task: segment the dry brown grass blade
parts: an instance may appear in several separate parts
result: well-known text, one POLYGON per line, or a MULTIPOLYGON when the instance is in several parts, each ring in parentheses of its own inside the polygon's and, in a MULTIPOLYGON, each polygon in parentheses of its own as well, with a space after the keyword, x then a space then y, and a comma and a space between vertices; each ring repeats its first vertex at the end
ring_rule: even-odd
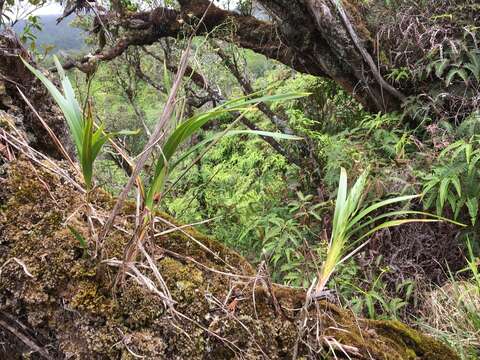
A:
POLYGON ((19 324, 18 320, 12 321, 12 318, 7 314, 0 312, 0 326, 8 331, 16 337, 34 352, 36 352, 46 359, 54 360, 45 349, 36 344, 37 343, 24 333, 19 327, 25 328, 25 326, 19 324))
POLYGON ((40 121, 42 125, 48 133, 59 150, 68 162, 71 164, 72 168, 80 174, 80 172, 78 168, 67 152, 63 145, 53 131, 39 114, 27 98, 23 93, 17 85, 17 90, 25 102, 40 121))
POLYGON ((153 221, 158 220, 163 223, 173 228, 175 228, 194 242, 201 248, 212 255, 213 256, 218 260, 230 268, 234 270, 236 269, 233 266, 229 264, 217 254, 210 249, 204 244, 198 240, 196 239, 190 234, 179 227, 176 227, 174 224, 167 220, 161 217, 157 216, 156 216, 153 221))
POLYGON ((249 275, 243 275, 230 272, 221 271, 207 266, 196 260, 192 257, 185 256, 167 249, 161 249, 167 255, 178 260, 192 263, 202 269, 210 272, 235 279, 243 279, 246 281, 251 281, 256 279, 257 277, 249 275))
MULTIPOLYGON (((4 157, 8 163, 14 160, 15 158, 14 154, 7 143, 0 143, 0 156, 4 157)), ((2 133, 4 137, 5 135, 5 130, 2 129, 2 133)))
POLYGON ((0 138, 2 139, 16 150, 23 154, 28 158, 41 167, 45 169, 51 173, 61 177, 74 186, 80 193, 85 194, 85 189, 72 178, 65 170, 61 168, 52 160, 47 156, 34 149, 27 143, 23 140, 24 139, 20 140, 7 132, 3 132, 5 133, 0 134, 0 138))
POLYGON ((188 66, 188 60, 190 53, 192 41, 194 36, 202 25, 206 15, 213 3, 211 0, 203 15, 188 40, 187 45, 181 56, 180 63, 176 74, 167 100, 162 114, 144 150, 138 159, 136 165, 128 182, 124 189, 118 198, 116 203, 110 215, 102 229, 99 236, 99 242, 101 246, 104 240, 113 224, 116 217, 134 183, 137 179, 147 160, 154 148, 162 138, 164 134, 164 129, 171 117, 175 108, 177 95, 184 75, 188 66))
POLYGON ((179 70, 176 75, 171 91, 166 103, 162 114, 142 154, 139 158, 128 182, 119 196, 115 205, 108 219, 102 229, 99 238, 100 245, 102 244, 110 229, 118 213, 126 199, 128 194, 144 166, 148 158, 151 154, 155 146, 163 136, 163 130, 170 119, 175 107, 176 97, 179 90, 182 79, 187 66, 191 45, 191 39, 190 39, 182 55, 180 63, 179 70))
POLYGON ((167 285, 159 271, 158 268, 155 263, 150 256, 141 243, 138 246, 141 252, 145 258, 156 279, 160 285, 163 292, 168 299, 170 299, 170 303, 166 304, 172 306, 174 303, 170 292, 168 289, 167 285))
POLYGON ((0 278, 4 267, 10 263, 13 262, 15 262, 22 267, 23 270, 26 275, 32 278, 34 278, 34 277, 29 271, 25 263, 21 260, 15 257, 9 259, 1 266, 0 267, 0 278))
POLYGON ((141 285, 145 286, 148 290, 152 292, 161 298, 165 305, 171 307, 175 302, 167 295, 158 289, 153 281, 142 273, 136 265, 133 263, 124 264, 126 262, 115 259, 102 260, 102 262, 110 266, 119 268, 126 267, 127 271, 126 270, 125 274, 131 277, 141 285))

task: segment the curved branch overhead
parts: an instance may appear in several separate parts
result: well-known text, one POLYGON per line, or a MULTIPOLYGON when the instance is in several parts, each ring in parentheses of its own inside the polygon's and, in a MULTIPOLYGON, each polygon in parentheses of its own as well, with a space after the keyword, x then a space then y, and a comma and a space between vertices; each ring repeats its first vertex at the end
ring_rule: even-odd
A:
POLYGON ((397 99, 386 92, 382 96, 382 92, 374 78, 363 69, 363 59, 353 44, 344 44, 351 41, 346 31, 342 28, 339 17, 324 4, 319 7, 315 0, 309 2, 313 7, 304 5, 302 1, 278 0, 265 0, 260 3, 274 15, 277 20, 270 22, 258 19, 254 16, 244 15, 222 9, 206 0, 179 0, 180 9, 159 7, 151 11, 127 13, 120 17, 114 12, 107 12, 96 19, 93 31, 103 36, 103 28, 122 28, 124 34, 116 40, 113 45, 105 47, 92 56, 87 56, 77 61, 70 61, 65 64, 66 69, 78 67, 86 72, 95 62, 112 60, 120 55, 130 46, 151 45, 165 37, 178 38, 189 36, 197 21, 205 14, 203 22, 199 28, 197 35, 209 34, 214 37, 234 43, 241 47, 249 49, 278 61, 300 72, 331 78, 340 84, 367 107, 373 110, 386 110, 399 105, 397 99))
MULTIPOLYGON (((202 17, 208 6, 208 2, 198 1, 190 1, 198 5, 192 7, 189 2, 179 10, 159 7, 149 12, 134 13, 119 19, 111 13, 103 15, 95 24, 93 31, 99 33, 103 31, 100 23, 104 23, 107 27, 118 26, 126 30, 126 35, 116 40, 116 44, 108 49, 104 49, 95 55, 82 58, 79 63, 110 60, 122 54, 129 46, 142 45, 150 45, 166 37, 171 37, 175 38, 189 36, 195 22, 202 17)), ((309 66, 299 59, 296 53, 282 42, 281 35, 276 25, 271 23, 259 20, 252 16, 244 16, 224 10, 212 5, 208 10, 203 22, 196 35, 203 35, 208 33, 212 36, 233 42, 242 47, 251 49, 268 57, 277 60, 302 72, 309 72, 309 66)), ((64 65, 67 69, 75 66, 73 61, 64 65)), ((318 68, 314 71, 314 75, 324 75, 318 68)))
MULTIPOLYGON (((271 15, 272 21, 267 21, 248 15, 243 15, 233 11, 224 10, 207 0, 178 0, 178 8, 159 7, 152 10, 135 12, 112 10, 97 16, 94 22, 93 32, 98 33, 100 48, 96 53, 79 60, 67 62, 65 68, 78 67, 87 72, 97 61, 108 61, 122 54, 128 47, 154 44, 164 38, 184 38, 190 36, 200 18, 204 17, 196 35, 206 35, 233 43, 240 47, 250 49, 282 63, 300 72, 332 79, 358 100, 367 110, 385 112, 398 110, 409 95, 418 95, 409 83, 393 85, 385 80, 385 74, 395 69, 395 63, 385 58, 385 52, 379 48, 378 38, 383 24, 378 18, 371 22, 372 15, 388 17, 391 13, 382 2, 374 1, 367 6, 362 2, 353 0, 257 0, 271 15), (105 47, 105 28, 122 35, 110 39, 109 46, 105 47)), ((415 53, 408 62, 413 63, 419 60, 415 53)))

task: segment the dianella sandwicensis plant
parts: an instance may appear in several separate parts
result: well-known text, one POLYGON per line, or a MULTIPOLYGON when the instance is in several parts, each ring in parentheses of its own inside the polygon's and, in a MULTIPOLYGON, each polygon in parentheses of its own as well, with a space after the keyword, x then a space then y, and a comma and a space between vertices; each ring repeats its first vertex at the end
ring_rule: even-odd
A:
POLYGON ((66 75, 57 57, 53 56, 60 79, 63 93, 41 72, 22 59, 26 67, 42 82, 63 112, 76 148, 76 150, 87 193, 87 194, 93 189, 93 165, 102 148, 111 137, 120 134, 127 135, 136 133, 129 131, 124 131, 116 133, 106 133, 103 125, 97 126, 96 127, 91 103, 87 99, 84 109, 82 109, 77 99, 71 83, 69 79, 66 75))
POLYGON ((291 100, 306 96, 307 93, 293 92, 291 93, 259 96, 258 93, 234 99, 226 102, 210 110, 195 115, 180 123, 171 133, 166 140, 158 157, 155 162, 155 169, 151 180, 145 192, 145 208, 151 211, 154 207, 156 198, 162 193, 168 173, 172 171, 186 156, 182 156, 174 162, 171 161, 174 155, 178 155, 180 145, 201 129, 206 124, 210 121, 229 114, 236 116, 236 120, 234 120, 226 130, 215 135, 198 144, 195 148, 187 149, 185 153, 190 154, 199 147, 214 143, 224 136, 231 136, 243 134, 254 135, 278 139, 297 140, 303 139, 296 136, 273 132, 249 130, 236 130, 232 129, 239 119, 246 115, 247 113, 255 111, 257 104, 268 102, 279 102, 291 100))
MULTIPOLYGON (((124 261, 128 263, 134 259, 138 249, 142 249, 141 245, 149 232, 153 227, 155 220, 155 211, 157 203, 161 200, 169 173, 191 153, 201 147, 206 146, 203 154, 223 136, 233 136, 241 134, 249 134, 280 139, 301 140, 301 138, 291 135, 263 131, 241 130, 232 129, 240 119, 250 112, 255 111, 257 103, 265 102, 285 101, 305 96, 305 93, 291 93, 260 96, 256 93, 252 96, 247 96, 228 101, 219 106, 207 111, 198 113, 181 122, 173 115, 170 123, 179 123, 165 140, 163 146, 159 147, 158 155, 154 158, 154 173, 145 186, 141 180, 140 194, 143 199, 141 215, 133 239, 126 247, 124 261), (225 130, 213 135, 195 146, 185 149, 181 154, 181 145, 211 120, 219 118, 230 114, 235 120, 229 124, 225 130)), ((123 272, 117 276, 117 281, 123 278, 123 272)))
POLYGON ((407 195, 395 197, 380 201, 362 208, 362 205, 368 178, 368 171, 363 172, 349 191, 348 189, 347 174, 345 169, 341 168, 340 176, 334 213, 332 231, 327 250, 326 258, 322 266, 315 288, 313 298, 321 297, 328 282, 339 265, 349 259, 368 243, 368 238, 377 231, 413 222, 429 222, 448 221, 463 226, 464 225, 439 216, 412 210, 389 210, 379 214, 380 210, 390 205, 405 203, 422 195, 407 195))

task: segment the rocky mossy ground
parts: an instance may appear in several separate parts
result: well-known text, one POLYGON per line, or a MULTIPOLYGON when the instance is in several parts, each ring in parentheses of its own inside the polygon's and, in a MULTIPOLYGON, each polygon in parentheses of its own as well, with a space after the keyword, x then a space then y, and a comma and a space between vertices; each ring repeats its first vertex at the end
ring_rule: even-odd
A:
MULTIPOLYGON (((356 319, 352 313, 328 302, 319 302, 310 307, 304 330, 299 333, 302 306, 305 298, 303 291, 267 284, 242 257, 218 243, 188 228, 152 238, 145 243, 145 247, 157 266, 175 302, 174 311, 165 306, 159 296, 127 274, 124 280, 114 286, 117 270, 114 260, 122 260, 124 246, 130 239, 134 221, 134 205, 126 204, 104 245, 101 259, 92 257, 96 244, 87 220, 87 214, 97 232, 113 204, 112 197, 98 189, 92 196, 93 211, 86 210, 84 196, 63 179, 28 160, 20 160, 4 165, 5 170, 0 177, 0 359, 7 359, 133 359, 141 357, 151 359, 291 359, 296 348, 299 358, 343 358, 362 359, 457 359, 456 355, 446 346, 398 322, 356 319), (67 224, 89 241, 88 256, 67 224), (192 237, 204 244, 211 252, 204 249, 192 237)), ((155 283, 155 277, 138 256, 137 268, 155 283)))

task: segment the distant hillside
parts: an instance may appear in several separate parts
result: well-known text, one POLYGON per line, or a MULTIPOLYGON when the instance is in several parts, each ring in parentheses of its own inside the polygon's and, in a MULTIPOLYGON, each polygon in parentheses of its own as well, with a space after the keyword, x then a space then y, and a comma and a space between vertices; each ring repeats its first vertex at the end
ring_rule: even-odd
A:
MULTIPOLYGON (((42 31, 34 31, 37 37, 37 44, 39 45, 44 44, 55 45, 54 52, 63 51, 77 51, 86 48, 85 41, 84 43, 85 32, 70 25, 74 18, 73 16, 63 20, 60 24, 56 25, 56 20, 59 15, 47 15, 39 17, 42 25, 42 31)), ((17 33, 21 33, 25 25, 25 20, 21 20, 13 27, 17 33)))

